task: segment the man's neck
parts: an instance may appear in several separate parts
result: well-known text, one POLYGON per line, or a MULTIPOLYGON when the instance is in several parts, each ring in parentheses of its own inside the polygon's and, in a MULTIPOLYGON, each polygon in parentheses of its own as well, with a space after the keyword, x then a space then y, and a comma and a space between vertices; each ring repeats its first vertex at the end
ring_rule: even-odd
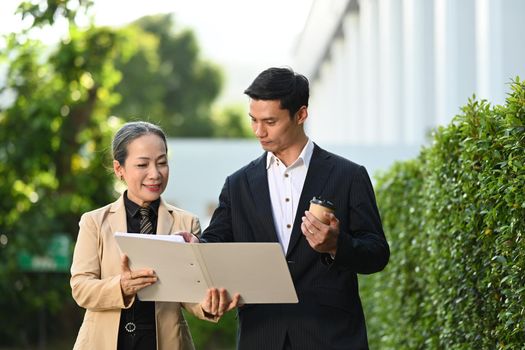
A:
POLYGON ((304 135, 296 142, 284 150, 278 153, 274 153, 275 156, 279 158, 282 163, 287 167, 294 163, 298 158, 308 141, 307 135, 304 135))

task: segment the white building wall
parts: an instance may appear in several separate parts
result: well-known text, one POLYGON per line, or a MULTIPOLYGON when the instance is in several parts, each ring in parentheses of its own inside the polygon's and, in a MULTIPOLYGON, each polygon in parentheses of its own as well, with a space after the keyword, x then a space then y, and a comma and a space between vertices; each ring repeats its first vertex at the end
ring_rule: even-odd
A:
POLYGON ((503 91, 500 93, 496 92, 500 77, 502 78, 502 70, 501 55, 503 43, 501 39, 502 33, 502 10, 501 1, 485 0, 480 0, 476 9, 476 30, 477 34, 476 38, 477 56, 477 70, 478 82, 477 89, 481 98, 486 98, 489 96, 496 96, 498 100, 502 101, 503 91))
POLYGON ((402 11, 402 0, 383 0, 378 2, 379 48, 378 54, 379 62, 379 99, 377 115, 379 133, 377 142, 381 144, 393 144, 397 142, 401 139, 401 129, 403 125, 403 82, 402 75, 403 71, 402 62, 402 50, 403 50, 401 13, 402 11))
POLYGON ((358 143, 363 123, 361 110, 362 96, 361 86, 362 82, 361 69, 361 64, 359 52, 360 42, 360 27, 359 22, 360 18, 357 11, 352 11, 345 16, 343 24, 343 35, 345 46, 345 56, 347 71, 345 78, 347 85, 347 94, 344 100, 344 108, 345 114, 344 118, 347 123, 348 134, 346 138, 346 143, 354 144, 358 143))
POLYGON ((378 0, 369 0, 361 3, 360 8, 360 44, 362 79, 362 112, 361 117, 363 120, 362 129, 358 131, 361 136, 359 140, 361 144, 372 144, 379 141, 379 137, 378 106, 380 99, 379 62, 378 21, 378 0))
POLYGON ((525 28, 522 24, 525 16, 525 0, 398 0, 314 0, 312 10, 298 45, 296 70, 308 76, 312 83, 310 109, 323 116, 326 111, 342 120, 332 120, 309 129, 311 137, 320 142, 334 140, 339 143, 358 144, 403 144, 418 147, 425 142, 430 130, 440 124, 448 123, 473 94, 496 103, 503 103, 511 79, 518 75, 525 78, 525 28), (344 101, 333 101, 340 98, 344 101))
POLYGON ((504 103, 509 82, 518 75, 522 80, 525 76, 525 43, 523 22, 525 18, 525 2, 521 0, 478 0, 476 8, 476 22, 477 68, 478 84, 477 88, 479 97, 488 99, 495 104, 500 104, 504 103))
POLYGON ((425 134, 435 118, 435 112, 430 106, 433 99, 434 86, 433 21, 433 1, 404 0, 402 4, 402 24, 403 38, 402 71, 401 78, 403 82, 403 111, 400 119, 403 127, 399 141, 408 144, 420 144, 424 142, 425 134))
POLYGON ((333 84, 332 65, 332 61, 324 61, 319 70, 319 79, 315 81, 313 86, 316 92, 310 101, 309 116, 306 125, 306 130, 308 135, 316 135, 314 140, 321 139, 331 141, 333 138, 333 134, 335 131, 334 122, 337 117, 336 114, 337 106, 333 106, 334 97, 329 95, 334 93, 334 89, 329 85, 333 84), (332 79, 325 79, 322 77, 332 77, 332 79))
POLYGON ((334 91, 333 97, 329 103, 334 106, 331 112, 332 113, 331 120, 333 120, 333 143, 345 143, 348 133, 346 122, 348 120, 345 105, 346 96, 348 95, 346 81, 348 80, 346 71, 344 43, 340 35, 336 39, 332 48, 332 60, 333 64, 334 88, 330 90, 334 91))
POLYGON ((495 100, 498 103, 503 103, 508 89, 508 83, 518 75, 520 76, 521 80, 525 79, 525 1, 521 0, 513 0, 497 1, 493 0, 494 6, 501 5, 501 12, 500 22, 503 30, 499 34, 498 38, 494 38, 494 41, 498 40, 503 43, 502 48, 499 52, 499 57, 496 64, 499 64, 500 73, 494 77, 494 83, 492 84, 498 92, 505 92, 495 100))
POLYGON ((351 0, 338 0, 322 1, 314 0, 307 21, 308 25, 306 25, 301 36, 298 40, 295 55, 296 66, 301 68, 301 73, 305 74, 307 77, 314 78, 323 61, 327 59, 327 52, 330 48, 334 35, 338 28, 348 6, 351 0))
POLYGON ((460 112, 460 106, 464 105, 476 90, 475 61, 475 20, 474 0, 435 0, 435 38, 436 48, 435 52, 436 90, 436 124, 446 124, 452 117, 460 112))

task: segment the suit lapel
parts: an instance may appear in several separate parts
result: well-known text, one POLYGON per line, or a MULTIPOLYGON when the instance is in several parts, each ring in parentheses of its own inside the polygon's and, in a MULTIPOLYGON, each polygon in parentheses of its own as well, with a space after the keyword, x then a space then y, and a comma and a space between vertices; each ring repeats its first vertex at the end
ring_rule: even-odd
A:
POLYGON ((254 206, 256 208, 255 217, 257 217, 260 224, 262 235, 265 239, 261 241, 278 242, 277 235, 273 219, 268 183, 266 165, 266 152, 261 157, 254 161, 252 165, 246 169, 246 174, 252 198, 253 198, 254 206))
POLYGON ((315 196, 321 195, 324 187, 331 174, 333 166, 333 162, 330 161, 330 154, 319 147, 315 145, 305 181, 301 194, 297 210, 293 228, 287 252, 287 256, 290 254, 302 235, 301 227, 302 219, 306 210, 308 210, 310 200, 315 196))

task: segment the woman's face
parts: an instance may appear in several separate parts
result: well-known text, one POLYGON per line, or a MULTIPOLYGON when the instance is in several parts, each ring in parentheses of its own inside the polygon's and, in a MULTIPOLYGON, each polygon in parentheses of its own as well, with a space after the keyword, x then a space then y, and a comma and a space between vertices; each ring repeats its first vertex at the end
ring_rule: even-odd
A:
POLYGON ((126 183, 128 188, 128 198, 140 206, 148 205, 160 197, 167 185, 169 174, 169 169, 166 151, 166 146, 162 138, 154 134, 150 133, 139 137, 133 140, 128 146, 127 150, 128 154, 124 165, 120 164, 117 160, 114 160, 114 171, 118 178, 122 177, 126 183))

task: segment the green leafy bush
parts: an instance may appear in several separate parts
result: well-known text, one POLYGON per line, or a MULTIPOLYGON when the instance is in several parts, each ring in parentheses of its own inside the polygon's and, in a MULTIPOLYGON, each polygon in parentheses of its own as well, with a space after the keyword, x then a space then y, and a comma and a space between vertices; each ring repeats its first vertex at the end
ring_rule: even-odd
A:
POLYGON ((523 349, 525 342, 525 84, 517 78, 512 85, 504 106, 492 106, 486 101, 470 100, 448 126, 439 128, 434 134, 432 144, 422 150, 417 159, 398 163, 377 178, 377 197, 392 253, 390 262, 384 273, 363 277, 362 282, 362 296, 365 304, 371 349, 523 349))

